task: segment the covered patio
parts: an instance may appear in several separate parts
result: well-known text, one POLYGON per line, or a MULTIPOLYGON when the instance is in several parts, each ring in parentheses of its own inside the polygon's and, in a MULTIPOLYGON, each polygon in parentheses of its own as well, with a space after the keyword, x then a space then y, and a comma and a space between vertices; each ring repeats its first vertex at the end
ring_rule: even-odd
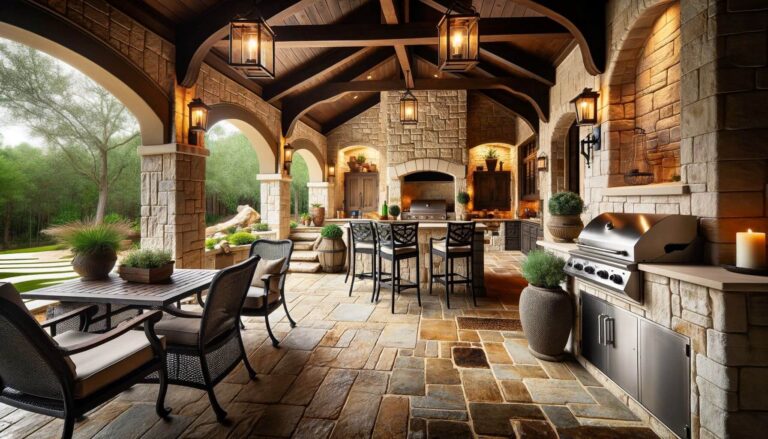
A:
MULTIPOLYGON (((0 333, 19 339, 33 331, 44 352, 19 343, 0 350, 0 437, 59 437, 73 425, 75 438, 258 437, 337 438, 760 438, 768 428, 768 271, 765 235, 768 229, 768 5, 761 1, 629 0, 207 0, 198 2, 163 0, 3 0, 0 5, 0 37, 46 53, 74 67, 117 98, 134 116, 140 128, 140 248, 170 252, 176 275, 154 286, 125 286, 114 271, 103 285, 77 279, 18 295, 12 281, 0 281, 0 333), (206 131, 221 121, 241 131, 258 159, 259 205, 245 211, 248 222, 206 222, 206 131), (83 352, 127 336, 140 346, 91 374, 84 373, 83 352), (62 380, 62 391, 36 362, 29 368, 47 379, 25 377, 20 364, 39 353, 62 380), (85 302, 80 324, 57 329, 61 319, 85 302), (298 155, 306 167, 307 185, 292 178, 291 167, 298 155), (85 382, 112 367, 120 371, 84 391, 85 382), (293 185, 304 188, 301 213, 293 185), (57 321, 44 332, 35 322, 57 321), (107 317, 116 296, 116 318, 107 317)), ((16 262, 1 259, 9 273, 16 262)))

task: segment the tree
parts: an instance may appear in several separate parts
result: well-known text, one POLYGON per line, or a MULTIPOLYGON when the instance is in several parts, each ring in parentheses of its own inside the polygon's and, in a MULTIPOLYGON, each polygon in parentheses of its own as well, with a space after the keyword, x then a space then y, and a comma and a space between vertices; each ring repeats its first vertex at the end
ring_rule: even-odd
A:
MULTIPOLYGON (((210 151, 210 155, 206 163, 206 196, 224 206, 229 213, 234 213, 239 204, 247 203, 257 210, 260 210, 260 183, 257 178, 259 171, 259 163, 257 155, 247 138, 233 127, 227 131, 222 124, 216 124, 206 135, 206 145, 210 151)), ((215 214, 217 209, 213 208, 215 214)))
POLYGON ((0 211, 2 212, 3 232, 3 247, 8 248, 10 240, 11 230, 11 221, 15 205, 23 200, 23 196, 28 183, 25 175, 20 172, 7 157, 4 150, 0 150, 0 211))
POLYGON ((0 104, 14 123, 26 126, 34 133, 59 150, 75 171, 95 184, 98 189, 98 197, 95 220, 101 223, 106 213, 110 186, 117 181, 130 161, 120 159, 120 164, 110 164, 110 159, 116 151, 138 139, 137 122, 122 104, 107 91, 83 75, 65 68, 56 60, 31 48, 13 43, 0 43, 0 104))

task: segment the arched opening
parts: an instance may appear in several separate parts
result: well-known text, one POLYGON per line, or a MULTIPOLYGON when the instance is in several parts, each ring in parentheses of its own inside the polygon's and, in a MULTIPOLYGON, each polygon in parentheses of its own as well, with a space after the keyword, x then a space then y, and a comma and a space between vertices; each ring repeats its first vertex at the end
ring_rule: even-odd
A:
POLYGON ((227 103, 218 103, 210 106, 209 117, 209 126, 213 126, 221 121, 226 121, 240 131, 248 140, 252 148, 257 154, 261 170, 265 173, 277 172, 277 160, 278 142, 273 136, 266 125, 252 112, 238 105, 227 103))
POLYGON ((510 144, 504 143, 484 143, 470 148, 467 181, 467 191, 470 196, 470 202, 467 207, 470 211, 475 210, 483 210, 498 211, 503 214, 512 214, 517 206, 517 148, 510 144), (489 156, 494 156, 497 163, 494 170, 489 169, 486 160, 489 156))
POLYGON ((377 149, 366 145, 352 145, 340 149, 337 153, 336 160, 335 197, 337 209, 343 208, 348 216, 354 210, 365 212, 377 210, 380 197, 379 190, 383 178, 381 157, 377 149))
MULTIPOLYGON (((426 175, 426 173, 445 174, 449 176, 453 179, 453 193, 449 201, 448 195, 444 195, 446 206, 453 205, 454 209, 447 212, 449 218, 455 218, 457 213, 455 203, 456 196, 458 192, 467 190, 467 173, 466 166, 457 163, 439 159, 416 159, 394 165, 387 168, 388 182, 386 189, 388 193, 388 204, 407 205, 413 204, 414 199, 406 200, 404 198, 403 186, 414 182, 412 177, 406 183, 405 178, 412 174, 417 174, 426 175)), ((404 208, 400 211, 406 212, 404 208)))
POLYGON ((580 129, 576 122, 576 113, 569 112, 565 114, 558 120, 552 133, 549 163, 550 186, 553 194, 558 192, 569 191, 580 193, 582 184, 582 167, 580 151, 580 129))
MULTIPOLYGON (((301 214, 310 212, 309 190, 307 183, 315 183, 324 181, 325 169, 324 165, 325 161, 316 145, 307 139, 292 140, 291 145, 294 149, 293 161, 291 165, 290 174, 292 179, 291 184, 291 214, 294 218, 298 218, 301 214)), ((330 211, 330 207, 317 200, 312 202, 323 205, 326 209, 326 211, 330 211)))
POLYGON ((264 155, 259 153, 260 148, 254 145, 254 141, 265 144, 264 140, 251 126, 236 120, 225 120, 215 123, 206 134, 205 144, 210 153, 206 163, 206 179, 205 183, 206 203, 206 226, 216 225, 223 220, 236 214, 238 206, 247 205, 258 211, 260 207, 260 183, 256 177, 264 167, 261 160, 264 155))

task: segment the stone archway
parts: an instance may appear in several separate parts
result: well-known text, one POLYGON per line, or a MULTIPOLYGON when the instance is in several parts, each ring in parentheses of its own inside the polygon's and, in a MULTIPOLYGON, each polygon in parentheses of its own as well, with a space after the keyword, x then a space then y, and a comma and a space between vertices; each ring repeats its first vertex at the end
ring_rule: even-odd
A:
POLYGON ((72 26, 31 6, 22 13, 3 14, 0 7, 0 37, 9 39, 46 53, 71 65, 108 91, 124 105, 138 121, 143 145, 161 145, 171 140, 170 129, 171 112, 168 95, 143 72, 123 58, 120 54, 72 26))
POLYGON ((326 168, 325 163, 325 158, 316 145, 308 139, 301 138, 299 139, 292 140, 291 145, 294 149, 294 154, 300 154, 307 164, 310 182, 320 182, 324 181, 326 168))
POLYGON ((549 162, 549 181, 552 192, 552 194, 567 190, 568 167, 568 146, 569 131, 576 120, 576 114, 573 112, 569 112, 562 115, 556 123, 551 136, 551 144, 549 162))
POLYGON ((212 126, 221 121, 227 121, 233 125, 244 134, 251 144, 259 159, 261 173, 277 172, 278 140, 274 139, 267 126, 252 112, 238 105, 227 103, 218 103, 210 106, 209 117, 209 126, 212 126))
POLYGON ((454 179, 454 198, 461 191, 466 191, 467 185, 467 170, 466 165, 456 163, 436 158, 425 158, 423 159, 416 159, 394 165, 390 165, 387 169, 388 183, 386 190, 388 190, 388 195, 387 200, 389 204, 401 204, 402 188, 402 179, 406 176, 418 172, 433 171, 451 175, 454 179))

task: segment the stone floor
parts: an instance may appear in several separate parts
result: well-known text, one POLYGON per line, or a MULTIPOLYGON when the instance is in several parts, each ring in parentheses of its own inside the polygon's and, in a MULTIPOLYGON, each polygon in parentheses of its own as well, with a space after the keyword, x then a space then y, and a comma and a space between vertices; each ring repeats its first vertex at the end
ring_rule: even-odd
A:
MULTIPOLYGON (((282 343, 277 350, 270 345, 261 319, 247 319, 244 338, 251 362, 259 374, 257 381, 249 381, 241 365, 215 390, 230 416, 228 423, 218 425, 203 391, 171 386, 166 403, 174 409, 170 422, 157 419, 153 405, 157 386, 139 385, 94 412, 76 425, 77 438, 201 438, 278 437, 321 438, 408 437, 417 438, 510 437, 533 438, 650 438, 656 436, 576 362, 554 363, 540 361, 529 354, 518 320, 517 300, 524 283, 516 272, 522 257, 519 253, 488 254, 486 273, 490 297, 479 299, 477 309, 458 290, 448 310, 442 296, 423 294, 423 307, 417 305, 415 292, 405 292, 396 299, 396 314, 391 314, 388 290, 383 290, 380 303, 370 304, 371 282, 357 282, 351 298, 343 275, 313 274, 291 274, 286 285, 292 315, 299 325, 291 331, 282 314, 273 313, 274 328, 282 343)), ((63 421, 0 406, 0 437, 58 437, 63 421)))

